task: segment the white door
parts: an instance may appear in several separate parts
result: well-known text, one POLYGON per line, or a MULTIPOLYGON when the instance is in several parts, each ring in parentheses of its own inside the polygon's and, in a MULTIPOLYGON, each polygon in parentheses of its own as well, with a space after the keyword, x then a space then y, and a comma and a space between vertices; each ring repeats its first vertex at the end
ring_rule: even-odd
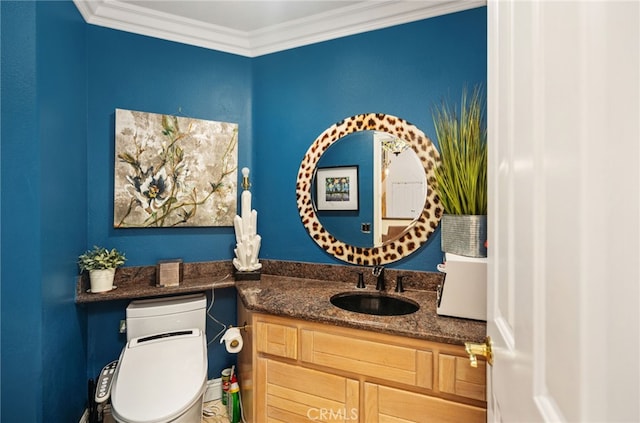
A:
POLYGON ((640 3, 636 1, 558 1, 488 0, 489 79, 488 83, 489 195, 488 333, 494 341, 494 366, 488 370, 488 422, 640 422, 640 410, 640 148, 640 3))

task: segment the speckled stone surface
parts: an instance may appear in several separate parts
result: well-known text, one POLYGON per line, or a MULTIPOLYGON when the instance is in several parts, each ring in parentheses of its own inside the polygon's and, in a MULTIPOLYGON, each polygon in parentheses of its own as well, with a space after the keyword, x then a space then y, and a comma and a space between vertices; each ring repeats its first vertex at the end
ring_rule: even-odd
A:
POLYGON ((386 295, 397 295, 411 299, 420 305, 420 309, 412 314, 401 316, 376 316, 346 311, 332 305, 329 300, 331 296, 344 292, 363 292, 355 288, 359 272, 363 273, 367 291, 375 292, 376 277, 371 273, 371 268, 346 265, 331 265, 271 260, 261 260, 262 268, 261 281, 236 281, 234 277, 235 269, 230 261, 184 263, 183 280, 178 287, 155 287, 156 266, 117 268, 115 282, 117 289, 102 293, 90 293, 88 277, 84 274, 77 279, 76 302, 80 304, 117 300, 155 297, 200 292, 215 288, 235 287, 245 306, 252 311, 297 318, 306 320, 417 338, 446 343, 460 345, 467 341, 483 342, 486 331, 485 322, 436 315, 436 286, 443 281, 439 272, 423 272, 385 269, 386 295), (397 275, 404 276, 405 293, 397 294, 393 291, 397 275))
POLYGON ((235 283, 233 276, 234 268, 230 261, 214 262, 184 263, 183 272, 183 281, 177 287, 156 287, 156 266, 128 267, 121 267, 116 270, 114 284, 117 288, 107 292, 91 293, 88 277, 86 273, 78 277, 76 288, 76 303, 88 303, 127 299, 146 298, 200 292, 215 288, 233 287, 235 283))
MULTIPOLYGON (((268 260, 263 260, 262 274, 293 277, 298 278, 345 282, 351 281, 355 284, 358 278, 357 273, 363 273, 364 279, 367 286, 376 285, 376 278, 372 273, 372 267, 363 267, 351 265, 335 265, 295 262, 268 260)), ((443 278, 442 274, 434 272, 425 272, 398 270, 385 268, 385 278, 389 284, 394 284, 397 276, 401 275, 405 276, 404 281, 405 288, 412 288, 431 291, 436 291, 437 285, 441 283, 443 278)))
MULTIPOLYGON (((236 288, 245 307, 251 311, 296 318, 335 325, 375 331, 444 343, 462 345, 467 341, 483 342, 486 332, 485 322, 436 315, 436 295, 434 291, 409 288, 401 294, 393 293, 393 286, 389 286, 386 295, 397 295, 411 299, 420 304, 420 309, 413 314, 398 316, 377 316, 346 311, 332 305, 329 300, 333 295, 344 292, 363 292, 355 289, 355 283, 320 280, 271 275, 263 275, 261 281, 236 281, 236 288)), ((375 286, 368 285, 367 290, 375 292, 375 286)))

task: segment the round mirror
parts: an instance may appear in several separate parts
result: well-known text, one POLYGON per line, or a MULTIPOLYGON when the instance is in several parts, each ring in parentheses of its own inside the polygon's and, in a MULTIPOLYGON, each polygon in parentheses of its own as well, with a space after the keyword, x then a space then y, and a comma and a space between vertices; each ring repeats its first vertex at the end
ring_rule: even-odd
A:
POLYGON ((346 262, 359 265, 379 265, 397 261, 418 249, 436 229, 442 214, 442 208, 433 188, 435 182, 433 171, 439 160, 439 154, 430 140, 421 130, 401 118, 383 114, 363 114, 350 117, 328 128, 311 145, 300 166, 297 184, 297 203, 303 224, 314 241, 329 254, 346 262))
POLYGON ((332 234, 335 238, 353 246, 369 248, 380 246, 402 234, 420 215, 426 200, 427 190, 426 174, 418 156, 410 147, 409 143, 385 132, 366 130, 352 133, 340 138, 325 151, 318 162, 313 181, 312 200, 319 220, 325 230, 332 234), (348 169, 354 169, 353 175, 349 175, 348 169), (354 201, 349 201, 351 196, 355 196, 354 201), (345 192, 346 187, 352 192, 345 192))

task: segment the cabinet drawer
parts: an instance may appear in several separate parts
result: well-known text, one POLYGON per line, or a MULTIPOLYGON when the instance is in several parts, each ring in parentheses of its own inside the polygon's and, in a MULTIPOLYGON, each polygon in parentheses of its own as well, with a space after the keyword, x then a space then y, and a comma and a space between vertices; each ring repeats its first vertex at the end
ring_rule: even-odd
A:
POLYGON ((439 391, 468 398, 485 401, 486 393, 486 362, 478 359, 478 367, 476 368, 470 366, 468 358, 444 354, 439 354, 438 364, 439 364, 439 391))
POLYGON ((297 328, 294 326, 290 326, 277 323, 258 321, 256 324, 256 347, 258 352, 265 353, 292 359, 297 359, 297 328))
POLYGON ((386 344, 313 330, 301 329, 301 361, 367 376, 432 389, 433 356, 430 351, 420 351, 413 348, 386 344))

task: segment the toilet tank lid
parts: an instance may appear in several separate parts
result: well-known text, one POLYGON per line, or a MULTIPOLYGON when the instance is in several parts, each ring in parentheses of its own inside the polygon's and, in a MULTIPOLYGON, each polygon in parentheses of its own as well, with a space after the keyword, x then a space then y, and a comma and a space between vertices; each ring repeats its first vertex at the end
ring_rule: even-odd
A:
POLYGON ((163 334, 135 338, 128 342, 121 355, 112 389, 111 398, 114 415, 122 420, 133 423, 151 423, 171 421, 199 400, 206 386, 207 368, 206 340, 204 334, 198 328, 174 332, 169 335, 163 334))
POLYGON ((174 297, 158 298, 132 301, 127 307, 126 312, 127 318, 149 317, 153 316, 170 314, 187 312, 206 308, 206 298, 205 294, 194 294, 174 297))

